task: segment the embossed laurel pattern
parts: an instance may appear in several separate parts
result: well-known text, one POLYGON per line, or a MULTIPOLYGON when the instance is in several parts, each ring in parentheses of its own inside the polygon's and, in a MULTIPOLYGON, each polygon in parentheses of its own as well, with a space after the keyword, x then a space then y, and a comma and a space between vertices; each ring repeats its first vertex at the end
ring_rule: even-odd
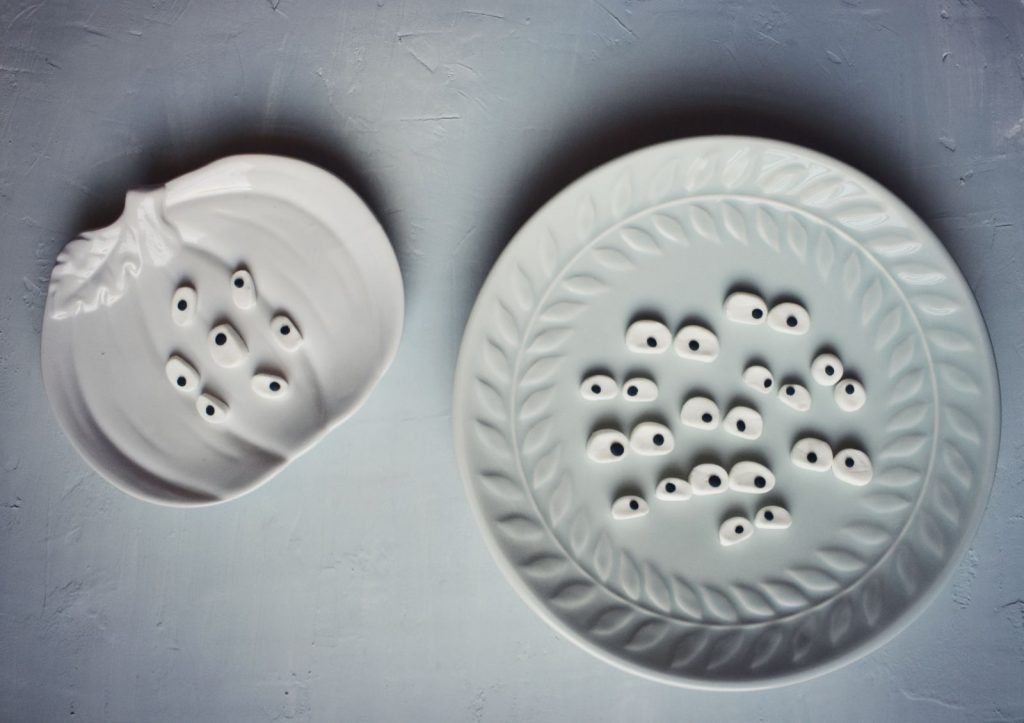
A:
POLYGON ((600 199, 588 193, 560 200, 573 206, 574 234, 567 239, 538 222, 526 228, 528 257, 509 253, 500 263, 505 282, 491 299, 472 413, 474 441, 486 448, 487 465, 478 466, 471 483, 492 500, 499 543, 532 591, 565 624, 599 647, 659 674, 707 678, 743 673, 747 678, 810 665, 814 660, 833 656, 879 623, 884 609, 908 604, 958 539, 964 520, 961 511, 976 480, 969 463, 984 451, 976 405, 940 407, 942 385, 976 397, 986 393, 970 366, 981 339, 966 335, 956 316, 965 314, 963 290, 953 283, 956 271, 924 250, 919 231, 893 218, 893 211, 860 185, 826 165, 776 147, 752 145, 725 156, 716 151, 681 151, 640 182, 628 163, 605 171, 600 199), (665 245, 703 243, 765 243, 814 267, 824 280, 838 281, 849 298, 859 297, 862 324, 875 330, 875 349, 889 352, 888 371, 902 389, 886 429, 893 437, 881 456, 897 461, 935 444, 924 474, 915 465, 890 465, 869 500, 876 515, 910 511, 911 520, 866 578, 804 613, 773 620, 772 616, 807 605, 809 591, 825 592, 863 570, 866 562, 842 544, 843 537, 883 548, 893 542, 889 529, 867 518, 841 529, 838 544, 818 551, 820 565, 791 572, 788 580, 723 590, 666 577, 594 533, 584 514, 573 512, 571 481, 561 464, 561 449, 551 431, 550 404, 572 323, 592 298, 610 288, 602 274, 573 271, 575 261, 585 249, 605 274, 631 271, 637 257, 662 254, 665 245), (929 414, 935 415, 933 440, 906 432, 929 414), (893 300, 876 273, 866 274, 865 263, 880 267, 899 293, 893 300), (931 368, 911 365, 916 344, 924 344, 931 368), (773 198, 770 202, 741 193, 750 186, 773 198), (739 625, 739 609, 747 619, 770 619, 761 625, 739 625), (667 208, 682 197, 689 199, 678 215, 667 208), (905 489, 927 491, 918 499, 906 497, 905 489), (623 596, 602 585, 612 577, 623 596), (930 386, 931 404, 917 399, 930 386), (568 530, 562 543, 554 530, 568 530))

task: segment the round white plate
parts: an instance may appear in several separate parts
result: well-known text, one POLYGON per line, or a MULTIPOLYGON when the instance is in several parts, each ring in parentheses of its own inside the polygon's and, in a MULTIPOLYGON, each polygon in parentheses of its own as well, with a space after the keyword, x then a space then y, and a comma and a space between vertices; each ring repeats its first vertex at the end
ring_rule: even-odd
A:
POLYGON ((55 415, 80 453, 98 472, 125 491, 149 501, 174 505, 210 504, 237 497, 268 479, 362 405, 396 353, 403 321, 403 291, 398 265, 385 233, 365 204, 339 179, 309 164, 282 157, 252 155, 225 158, 153 190, 129 193, 122 218, 108 228, 87 233, 65 246, 52 273, 42 335, 42 374, 55 415))
POLYGON ((758 688, 804 679, 849 662, 891 638, 921 610, 956 564, 978 523, 992 482, 999 429, 996 374, 986 331, 967 285, 937 239, 907 207, 866 176, 826 156, 781 142, 743 137, 706 137, 659 145, 623 157, 584 176, 543 207, 514 238, 485 282, 465 332, 456 375, 453 423, 458 459, 471 502, 493 552, 515 588, 557 630, 605 661, 663 682, 708 688, 758 688), (725 468, 718 488, 710 487, 707 463, 725 468), (815 465, 807 464, 807 438, 819 439, 815 465), (846 372, 821 359, 823 352, 835 353, 846 372), (825 367, 851 382, 830 384, 825 367))

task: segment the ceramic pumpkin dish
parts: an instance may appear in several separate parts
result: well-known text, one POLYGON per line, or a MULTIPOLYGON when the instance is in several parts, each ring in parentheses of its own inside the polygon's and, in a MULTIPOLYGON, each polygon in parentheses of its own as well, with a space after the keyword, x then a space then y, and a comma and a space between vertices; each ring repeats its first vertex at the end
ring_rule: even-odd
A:
POLYGON ((364 203, 340 180, 309 164, 281 157, 252 155, 225 158, 153 190, 129 193, 122 217, 108 228, 83 234, 64 248, 51 275, 42 336, 43 379, 55 414, 79 452, 101 474, 123 490, 150 501, 175 505, 208 504, 234 498, 268 479, 362 405, 396 353, 403 320, 403 290, 397 262, 383 230, 364 203))

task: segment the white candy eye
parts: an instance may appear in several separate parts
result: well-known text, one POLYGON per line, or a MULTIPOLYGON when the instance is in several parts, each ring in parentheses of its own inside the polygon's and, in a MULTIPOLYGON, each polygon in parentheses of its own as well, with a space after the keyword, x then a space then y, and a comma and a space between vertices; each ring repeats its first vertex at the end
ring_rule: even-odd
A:
POLYGON ((775 487, 775 478, 772 472, 766 467, 758 463, 750 461, 743 461, 735 464, 729 472, 729 483, 730 489, 740 492, 756 494, 764 494, 775 487))
POLYGON ((781 401, 790 407, 801 412, 809 410, 811 406, 811 397, 809 392, 803 385, 792 383, 787 383, 780 386, 778 396, 781 401))
POLYGON ((672 340, 672 335, 668 328, 661 322, 649 320, 640 320, 631 324, 626 331, 626 345, 629 350, 638 353, 662 353, 667 350, 672 340))
POLYGON ((814 438, 803 438, 796 442, 791 451, 791 460, 796 467, 814 471, 826 471, 831 467, 833 459, 833 453, 829 444, 822 440, 814 438))
POLYGON ((190 286, 181 286, 173 293, 171 311, 173 320, 177 325, 182 326, 188 325, 192 320, 196 312, 197 300, 197 294, 194 288, 190 286))
POLYGON ((203 418, 213 423, 218 423, 223 422, 227 415, 229 410, 228 406, 221 400, 207 393, 203 393, 197 398, 196 405, 196 409, 203 418))
POLYGON ((742 438, 754 440, 760 438, 763 428, 762 416, 754 409, 743 406, 737 406, 728 411, 723 421, 723 425, 726 431, 742 438))
POLYGON ((256 298, 256 289, 252 278, 249 272, 244 269, 238 269, 231 277, 231 281, 232 298, 236 306, 242 309, 246 309, 251 307, 255 304, 256 298))
POLYGON ((852 449, 845 449, 836 453, 832 465, 833 474, 840 480, 849 484, 860 486, 866 485, 871 481, 873 474, 873 469, 869 458, 863 451, 852 449))
POLYGON ((221 366, 230 367, 236 366, 242 362, 248 353, 247 347, 243 339, 231 325, 225 323, 214 327, 209 333, 208 337, 210 345, 211 354, 216 362, 221 366))
POLYGON ((598 374, 585 378, 581 384, 580 391, 582 398, 589 400, 608 400, 616 397, 618 393, 618 386, 615 380, 608 375, 598 374))
POLYGON ((676 353, 682 358, 705 362, 710 362, 717 358, 720 350, 718 338, 713 332, 706 328, 698 325, 688 325, 679 330, 676 336, 674 345, 676 353))
POLYGON ((623 398, 629 401, 645 402, 657 400, 658 390, 656 383, 652 380, 640 377, 628 379, 623 386, 623 398))
POLYGON ((165 371, 168 379, 176 388, 186 392, 190 392, 196 389, 200 382, 200 377, 196 369, 182 358, 176 355, 172 355, 168 360, 165 367, 165 371))
POLYGON ((689 481, 693 494, 698 495, 707 495, 718 494, 726 491, 728 484, 728 474, 726 470, 718 465, 709 463, 696 465, 691 471, 689 481))
POLYGON ((301 345, 303 338, 299 329, 292 320, 285 315, 281 314, 274 317, 271 321, 271 329, 274 337, 285 350, 292 351, 296 349, 301 345))
POLYGON ((800 335, 806 334, 810 326, 810 318, 808 312, 799 304, 788 302, 776 305, 768 312, 768 324, 774 330, 789 334, 800 335))
POLYGON ((630 445, 632 450, 642 455, 660 455, 670 453, 674 447, 674 440, 671 431, 663 425, 655 422, 643 422, 635 427, 630 436, 630 445))
POLYGON ((587 442, 587 454, 594 461, 603 463, 615 461, 621 459, 624 455, 629 442, 625 435, 616 430, 604 429, 593 433, 587 442))
POLYGON ((251 385, 254 392, 266 398, 279 398, 283 396, 287 389, 288 385, 287 381, 281 377, 273 374, 265 373, 259 373, 254 375, 251 381, 251 385))
POLYGON ((713 400, 705 397, 691 397, 684 404, 681 410, 680 419, 685 426, 708 430, 716 429, 720 421, 720 410, 713 400))
POLYGON ((823 353, 815 357, 811 364, 811 371, 812 377, 816 383, 825 386, 830 386, 835 385, 838 380, 842 378, 844 368, 841 361, 836 355, 829 353, 823 353))
POLYGON ((725 300, 723 306, 726 317, 730 320, 738 323, 756 325, 764 323, 767 315, 767 307, 763 299, 757 295, 745 292, 736 292, 729 295, 725 300))
POLYGON ((743 517, 737 516, 725 520, 720 527, 719 532, 719 539, 722 546, 729 546, 745 540, 750 537, 753 531, 753 527, 749 520, 743 517))
POLYGON ((785 508, 778 506, 767 506, 760 509, 755 516, 754 523, 756 527, 763 529, 786 529, 790 527, 792 523, 792 519, 790 514, 785 508))
POLYGON ((774 383, 773 375, 765 366, 753 365, 744 370, 742 377, 743 381, 752 388, 760 392, 765 394, 769 393, 774 383))
POLYGON ((656 495, 658 499, 666 501, 680 501, 690 499, 692 495, 692 489, 687 481, 677 478, 667 478, 660 481, 656 489, 656 495))
POLYGON ((645 515, 649 512, 649 506, 643 498, 635 495, 626 495, 615 500, 612 506, 612 515, 614 519, 621 520, 631 519, 641 517, 645 515))
POLYGON ((850 412, 858 410, 866 403, 866 393, 861 383, 854 379, 847 378, 840 381, 834 389, 834 397, 837 405, 844 411, 850 412))

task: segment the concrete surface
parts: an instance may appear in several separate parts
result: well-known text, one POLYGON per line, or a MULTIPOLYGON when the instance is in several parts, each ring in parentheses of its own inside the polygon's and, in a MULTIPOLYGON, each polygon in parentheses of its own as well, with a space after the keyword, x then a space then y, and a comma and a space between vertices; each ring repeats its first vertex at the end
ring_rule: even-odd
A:
POLYGON ((743 0, 315 2, 311 0, 9 0, 0 3, 0 663, 0 721, 527 720, 957 721, 1024 720, 1024 438, 1019 425, 1024 409, 1024 250, 1024 7, 1016 0, 743 0), (675 689, 625 675, 560 639, 521 602, 491 561, 470 515, 451 455, 450 383, 461 331, 482 278, 510 235, 546 198, 582 172, 625 151, 669 138, 708 132, 748 132, 804 143, 860 167, 902 196, 944 239, 976 293, 991 331, 1003 387, 1003 440, 995 489, 973 549, 940 599, 910 628, 878 653, 822 679, 772 692, 727 695, 675 689), (315 162, 355 185, 377 212, 397 247, 408 291, 407 328, 397 362, 365 409, 277 479, 240 501, 197 511, 167 510, 136 501, 99 479, 75 454, 51 415, 40 382, 38 336, 49 272, 59 248, 80 230, 113 221, 129 188, 163 181, 222 155, 244 151, 283 153, 315 162))

